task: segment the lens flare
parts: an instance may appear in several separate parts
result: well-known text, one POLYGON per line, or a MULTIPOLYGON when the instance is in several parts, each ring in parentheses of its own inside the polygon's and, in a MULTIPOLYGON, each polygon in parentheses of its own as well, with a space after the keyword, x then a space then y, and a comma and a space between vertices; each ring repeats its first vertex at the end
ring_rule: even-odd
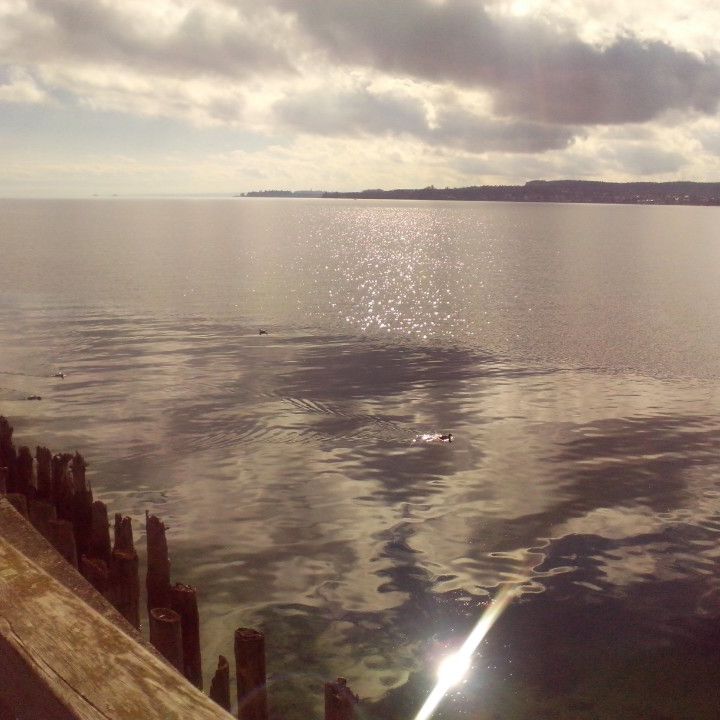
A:
POLYGON ((516 591, 515 587, 507 587, 502 589, 481 617, 458 651, 444 660, 440 667, 438 674, 438 681, 425 702, 416 716, 414 720, 429 720, 449 689, 460 682, 470 667, 472 656, 483 639, 487 634, 492 626, 509 604, 516 591))
POLYGON ((441 663, 438 669, 438 681, 452 686, 460 683, 470 668, 471 664, 471 658, 464 654, 456 653, 446 657, 441 663))

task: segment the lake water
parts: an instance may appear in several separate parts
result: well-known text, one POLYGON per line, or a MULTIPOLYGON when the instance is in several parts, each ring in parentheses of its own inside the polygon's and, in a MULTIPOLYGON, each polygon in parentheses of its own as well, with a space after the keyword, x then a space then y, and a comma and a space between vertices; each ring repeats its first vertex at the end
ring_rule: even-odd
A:
POLYGON ((298 200, 96 200, 81 201, 1 201, 0 211, 0 412, 13 422, 17 442, 85 452, 96 496, 134 518, 136 542, 142 548, 144 510, 159 514, 167 524, 174 579, 199 587, 206 686, 219 652, 231 656, 233 628, 250 625, 266 631, 271 700, 279 717, 298 720, 321 716, 321 681, 343 674, 363 699, 361 718, 412 719, 433 687, 438 662, 465 638, 501 587, 515 587, 517 595, 478 649, 467 677, 440 705, 436 718, 699 720, 718 717, 720 668, 720 214, 717 208, 298 200), (451 432, 453 444, 414 443, 422 432, 451 432))

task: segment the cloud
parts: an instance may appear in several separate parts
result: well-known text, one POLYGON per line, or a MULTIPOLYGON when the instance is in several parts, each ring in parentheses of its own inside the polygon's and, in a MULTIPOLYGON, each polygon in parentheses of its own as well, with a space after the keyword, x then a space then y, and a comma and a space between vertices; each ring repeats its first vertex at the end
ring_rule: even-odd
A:
POLYGON ((467 0, 407 0, 401 3, 384 0, 366 0, 361 3, 339 0, 276 0, 276 6, 293 13, 305 33, 334 60, 349 65, 367 66, 386 73, 399 73, 436 82, 488 89, 493 94, 496 112, 535 121, 575 124, 619 123, 648 121, 673 108, 713 113, 720 98, 720 68, 716 57, 705 57, 672 47, 668 42, 640 40, 631 35, 619 37, 605 46, 596 46, 580 39, 565 28, 559 29, 532 17, 513 18, 491 15, 481 4, 467 0))
POLYGON ((206 75, 241 77, 255 73, 292 72, 292 65, 269 21, 264 23, 257 18, 252 24, 239 11, 213 4, 184 6, 178 3, 173 14, 163 5, 157 5, 164 10, 155 16, 147 3, 143 8, 132 2, 122 4, 87 0, 29 0, 27 10, 8 14, 5 18, 6 52, 29 63, 56 63, 63 60, 81 60, 94 63, 120 65, 175 77, 206 75))
MULTIPOLYGON (((720 72, 712 26, 720 11, 700 0, 682 7, 643 0, 623 6, 555 0, 514 3, 509 0, 265 0, 122 0, 0 0, 0 105, 0 141, 21 166, 30 148, 83 147, 89 126, 107 147, 108 155, 135 154, 138 178, 159 133, 163 150, 199 169, 192 182, 235 191, 257 188, 258 181, 274 187, 343 189, 520 182, 534 178, 676 179, 679 172, 695 179, 715 180, 720 172, 717 107, 720 96, 720 72), (202 163, 202 152, 239 152, 202 163)), ((146 179, 163 176, 163 185, 193 189, 176 178, 176 169, 160 165, 156 172, 147 166, 146 179)), ((73 158, 59 154, 54 168, 73 158)), ((125 170, 116 176, 119 185, 125 182, 125 170)))
POLYGON ((326 88, 287 96, 275 104, 276 117, 284 124, 305 132, 335 136, 341 135, 410 133, 415 135, 422 134, 427 126, 425 106, 417 99, 388 93, 377 94, 362 88, 351 90, 337 90, 326 88))
POLYGON ((47 94, 27 72, 20 68, 10 67, 0 72, 0 103, 4 102, 33 104, 46 102, 48 98, 47 94))
POLYGON ((430 145, 455 148, 471 152, 501 151, 515 153, 542 152, 552 149, 563 149, 571 143, 577 131, 571 128, 523 121, 498 120, 469 111, 458 104, 442 107, 434 112, 432 125, 429 120, 427 104, 418 98, 394 93, 376 93, 365 87, 335 92, 322 89, 282 98, 274 107, 277 117, 285 126, 308 133, 330 136, 387 135, 409 135, 430 145))
POLYGON ((650 144, 619 144, 612 148, 611 155, 619 166, 626 174, 641 176, 653 176, 676 172, 686 165, 687 160, 685 155, 676 151, 662 149, 650 144))

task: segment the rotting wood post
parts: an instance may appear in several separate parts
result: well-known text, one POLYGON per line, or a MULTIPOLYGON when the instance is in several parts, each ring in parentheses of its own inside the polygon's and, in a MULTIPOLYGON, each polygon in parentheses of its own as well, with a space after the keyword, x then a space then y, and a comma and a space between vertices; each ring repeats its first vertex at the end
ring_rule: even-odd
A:
POLYGON ((0 468, 0 494, 7 494, 7 487, 8 469, 4 466, 0 468))
POLYGON ((72 460, 72 475, 74 487, 73 506, 73 522, 75 530, 76 543, 79 556, 88 552, 92 537, 92 510, 93 498, 92 491, 86 480, 86 464, 82 455, 76 452, 72 460))
POLYGON ((152 608, 171 607, 170 598, 170 564, 166 536, 166 529, 164 523, 154 515, 148 515, 146 510, 147 573, 146 578, 147 601, 148 613, 152 608))
POLYGON ((354 720, 355 716, 355 707, 360 699, 347 687, 347 680, 343 677, 338 677, 335 682, 325 682, 324 687, 325 711, 325 720, 354 720))
POLYGON ((28 508, 27 499, 25 495, 21 493, 9 493, 4 496, 24 518, 28 519, 28 508))
POLYGON ((238 707, 238 719, 243 720, 268 720, 266 682, 265 649, 265 639, 263 634, 257 630, 246 628, 239 628, 235 630, 234 645, 238 707))
POLYGON ((227 658, 220 654, 218 661, 218 666, 212 679, 209 693, 209 697, 226 710, 230 712, 231 706, 230 695, 229 672, 229 664, 227 658))
POLYGON ((49 522, 51 533, 51 542, 61 555, 72 565, 77 568, 78 564, 77 550, 75 540, 74 528, 71 521, 62 519, 56 519, 49 522))
POLYGON ((105 561, 101 559, 88 557, 83 555, 80 560, 80 570, 82 574, 100 594, 107 598, 109 594, 109 585, 110 581, 109 574, 109 569, 105 561))
POLYGON ((13 428, 4 416, 0 416, 0 466, 7 468, 6 487, 6 493, 12 493, 16 491, 16 453, 14 445, 12 441, 13 428))
POLYGON ((199 624, 199 617, 196 588, 180 583, 178 583, 170 588, 170 607, 178 613, 181 619, 182 631, 183 659, 183 672, 186 678, 199 689, 203 687, 199 624))
POLYGON ((134 551, 134 544, 131 518, 127 516, 123 516, 119 513, 116 513, 114 523, 114 538, 113 551, 119 550, 124 551, 134 551))
POLYGON ((47 447, 37 446, 36 451, 37 479, 37 496, 41 499, 51 501, 54 495, 52 485, 52 453, 47 447))
POLYGON ((73 456, 68 453, 57 453, 52 458, 51 470, 52 474, 52 501, 56 506, 58 518, 72 521, 73 518, 74 488, 69 470, 69 464, 73 456))
POLYGON ((24 494, 31 498, 35 493, 35 489, 32 483, 33 467, 33 459, 28 446, 22 446, 19 450, 17 458, 17 470, 16 491, 24 494))
POLYGON ((15 711, 11 707, 6 704, 1 695, 0 696, 0 720, 16 720, 15 711))
POLYGON ((48 541, 53 542, 53 534, 51 522, 57 520, 57 514, 54 505, 44 500, 35 498, 28 501, 29 520, 32 524, 48 541))
POLYGON ((140 594, 138 568, 138 554, 134 550, 113 550, 110 567, 110 601, 121 614, 136 628, 140 628, 139 605, 139 598, 140 594))
POLYGON ((169 663, 182 673, 183 669, 181 626, 181 620, 179 614, 170 608, 152 608, 149 613, 149 629, 150 641, 169 663))
POLYGON ((89 551, 89 556, 103 560, 109 565, 111 558, 111 549, 108 513, 106 505, 100 501, 94 501, 92 505, 91 537, 89 551))

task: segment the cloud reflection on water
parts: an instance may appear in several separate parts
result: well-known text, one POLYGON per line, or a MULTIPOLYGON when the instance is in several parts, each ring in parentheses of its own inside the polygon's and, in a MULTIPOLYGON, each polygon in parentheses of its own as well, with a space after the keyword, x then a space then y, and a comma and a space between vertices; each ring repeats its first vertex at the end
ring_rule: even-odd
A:
MULTIPOLYGON (((161 511, 170 526, 175 573, 202 588, 208 663, 224 647, 232 626, 259 622, 282 634, 269 639, 274 673, 293 675, 289 688, 342 670, 362 696, 378 702, 394 687, 412 695, 414 679, 426 670, 433 645, 466 630, 500 583, 515 583, 527 593, 577 593, 589 603, 624 597, 636 586, 658 595, 653 610, 670 597, 674 606, 708 612, 718 524, 715 501, 706 494, 719 477, 720 426, 712 410, 716 389, 711 383, 660 382, 647 378, 520 366, 493 356, 461 348, 392 344, 373 340, 278 331, 268 338, 257 338, 254 323, 188 320, 178 323, 138 317, 118 323, 111 317, 62 322, 73 341, 62 348, 71 374, 53 390, 37 416, 22 418, 17 434, 26 437, 51 426, 68 428, 64 437, 88 453, 99 493, 139 515, 146 506, 161 511), (417 431, 450 429, 458 439, 451 445, 413 445, 417 431), (689 599, 678 604, 678 582, 689 599)), ((541 602, 535 620, 555 624, 554 651, 568 638, 562 624, 541 602)), ((614 608, 614 633, 646 601, 636 598, 630 609, 614 608)), ((652 628, 656 635, 672 619, 665 613, 652 628)))

